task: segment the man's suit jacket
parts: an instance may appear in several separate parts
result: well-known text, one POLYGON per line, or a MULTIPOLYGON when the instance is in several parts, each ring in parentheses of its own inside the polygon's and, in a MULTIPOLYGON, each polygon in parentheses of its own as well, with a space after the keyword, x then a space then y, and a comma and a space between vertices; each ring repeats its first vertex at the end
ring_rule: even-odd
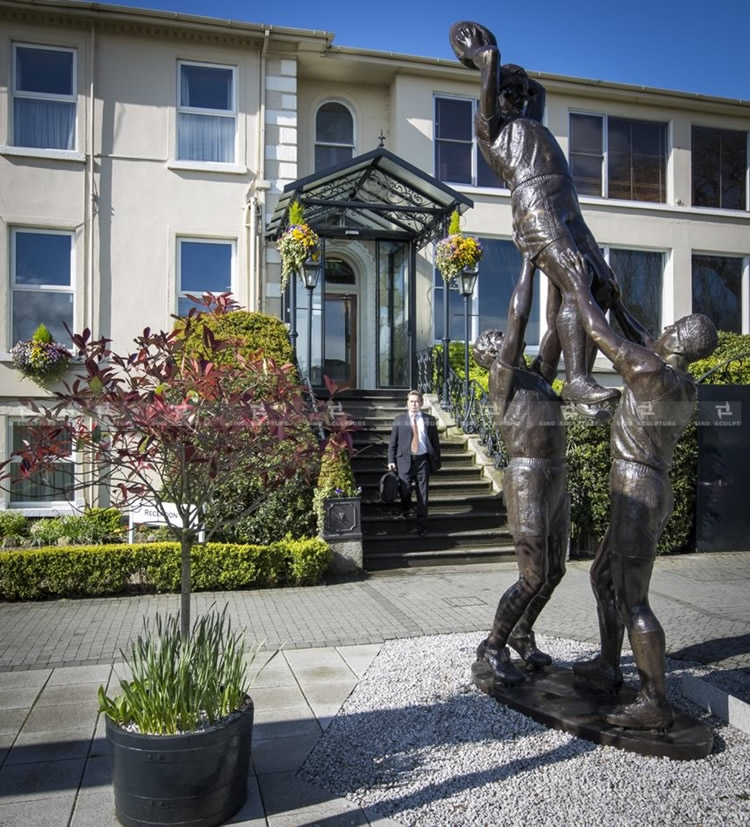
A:
MULTIPOLYGON (((388 451, 388 463, 395 463, 400 476, 405 476, 409 471, 411 464, 411 450, 412 432, 410 416, 407 412, 397 416, 394 421, 390 437, 388 451)), ((425 433, 428 451, 429 468, 431 472, 437 472, 441 466, 441 460, 439 440, 436 419, 429 414, 421 413, 424 419, 425 433)))

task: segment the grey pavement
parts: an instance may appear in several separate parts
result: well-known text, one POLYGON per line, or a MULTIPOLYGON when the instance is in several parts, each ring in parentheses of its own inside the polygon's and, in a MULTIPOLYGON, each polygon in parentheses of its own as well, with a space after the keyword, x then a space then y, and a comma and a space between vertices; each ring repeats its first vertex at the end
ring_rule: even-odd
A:
MULTIPOLYGON (((256 711, 248 802, 231 823, 277 827, 313 824, 392 824, 295 777, 295 773, 383 645, 389 639, 444 633, 487 630, 500 594, 515 580, 515 565, 508 563, 392 572, 318 587, 194 595, 194 612, 228 603, 234 621, 269 650, 283 644, 282 651, 259 676, 252 690, 256 711)), ((0 825, 115 825, 103 723, 97 712, 96 693, 100 684, 115 683, 122 672, 119 650, 139 631, 144 617, 179 607, 177 595, 0 604, 0 825)), ((669 557, 656 561, 650 599, 665 629, 670 654, 702 663, 750 682, 750 552, 669 557)), ((575 561, 536 625, 543 634, 588 641, 597 641, 596 612, 588 581, 589 562, 575 561)))

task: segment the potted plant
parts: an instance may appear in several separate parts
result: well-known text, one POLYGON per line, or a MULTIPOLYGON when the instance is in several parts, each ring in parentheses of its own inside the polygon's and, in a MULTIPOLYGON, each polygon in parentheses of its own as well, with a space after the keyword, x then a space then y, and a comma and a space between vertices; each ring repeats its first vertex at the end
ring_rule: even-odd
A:
POLYGON ((483 253, 483 249, 480 241, 472 236, 464 236, 460 229, 460 215, 458 210, 453 210, 449 226, 448 236, 438 242, 435 257, 435 264, 445 282, 449 283, 464 270, 476 270, 483 253))
POLYGON ((323 452, 320 471, 314 498, 314 504, 318 517, 319 532, 325 540, 346 536, 361 536, 360 503, 361 487, 357 486, 351 466, 348 442, 344 434, 335 433, 329 439, 323 452))
POLYGON ((131 676, 120 679, 120 693, 112 697, 99 687, 99 708, 106 716, 106 735, 110 751, 116 816, 125 825, 191 824, 206 827, 223 823, 243 806, 246 796, 254 707, 249 694, 248 670, 260 648, 255 645, 246 657, 244 636, 232 630, 226 606, 221 613, 213 609, 197 619, 187 640, 182 637, 179 615, 156 616, 153 625, 145 619, 143 632, 131 646, 129 655, 121 654, 131 676))
POLYGON ((318 251, 319 237, 304 220, 304 212, 300 202, 295 200, 289 207, 289 225, 276 244, 281 257, 281 289, 285 289, 290 275, 301 274, 305 260, 311 259, 316 261, 318 257, 318 251))
POLYGON ((40 324, 30 340, 17 342, 10 351, 15 367, 21 372, 24 377, 31 379, 42 387, 62 377, 65 373, 72 359, 70 351, 62 345, 54 341, 52 335, 44 324, 40 324))

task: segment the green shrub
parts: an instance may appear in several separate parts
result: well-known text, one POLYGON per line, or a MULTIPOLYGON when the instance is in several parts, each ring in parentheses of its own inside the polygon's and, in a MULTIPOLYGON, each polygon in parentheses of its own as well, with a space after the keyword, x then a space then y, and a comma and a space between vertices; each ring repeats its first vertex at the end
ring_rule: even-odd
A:
POLYGON ((255 312, 238 310, 218 317, 207 314, 203 314, 195 320, 193 329, 186 342, 186 349, 189 354, 209 359, 217 363, 228 364, 235 360, 235 354, 239 353, 247 359, 260 351, 265 358, 271 358, 279 365, 295 362, 294 352, 289 339, 287 328, 279 318, 255 312), (219 341, 233 340, 237 346, 213 351, 204 339, 203 328, 209 329, 219 341))
POLYGON ((10 510, 2 510, 0 513, 0 537, 28 537, 30 529, 29 521, 21 512, 10 510))
MULTIPOLYGON (((226 529, 219 529, 214 536, 217 541, 268 545, 288 537, 297 538, 314 536, 317 532, 317 522, 313 505, 314 489, 304 474, 300 472, 271 493, 255 510, 226 529)), ((223 485, 215 506, 210 509, 211 519, 221 526, 232 517, 233 497, 227 495, 227 485, 223 485)))
POLYGON ((35 545, 54 545, 60 537, 66 536, 63 527, 63 517, 56 517, 54 518, 44 518, 34 521, 30 528, 30 535, 35 545))
MULTIPOLYGON (((37 549, 8 551, 0 554, 0 598, 10 600, 44 599, 54 597, 101 596, 137 590, 162 592, 178 590, 180 581, 180 549, 178 543, 154 543, 67 547, 46 547, 37 549)), ((330 548, 321 539, 286 540, 266 546, 211 543, 193 546, 192 555, 192 584, 194 589, 211 591, 274 586, 315 584, 320 581, 330 561, 330 548)))
POLYGON ((30 530, 31 535, 36 545, 52 545, 65 536, 71 544, 96 544, 117 542, 124 539, 125 530, 121 513, 115 508, 88 508, 82 514, 40 519, 33 523, 30 530))
MULTIPOLYGON (((689 368, 693 376, 699 379, 714 368, 735 357, 739 357, 750 353, 750 334, 743 335, 725 331, 719 331, 718 335, 719 341, 718 347, 711 356, 706 359, 695 362, 689 368)), ((750 384, 750 358, 733 362, 725 368, 718 370, 706 378, 706 384, 750 384)))
MULTIPOLYGON (((319 462, 317 457, 296 475, 276 489, 269 492, 264 474, 268 470, 259 465, 258 475, 234 474, 219 482, 214 500, 207 512, 207 523, 230 527, 218 531, 215 538, 225 542, 258 543, 266 544, 282 540, 285 536, 304 537, 316 533, 312 504, 313 490, 308 481, 317 477, 319 462), (238 520, 238 516, 257 504, 252 511, 238 520)), ((286 327, 280 319, 255 312, 234 311, 219 317, 204 314, 194 321, 195 327, 186 344, 188 353, 222 363, 235 359, 236 352, 248 359, 259 352, 265 357, 273 359, 278 365, 295 364, 295 358, 286 327), (218 341, 235 340, 236 347, 213 351, 203 336, 203 328, 209 328, 218 341)), ((297 445, 307 436, 311 443, 317 443, 317 436, 308 428, 309 435, 295 433, 297 445)), ((291 447, 280 441, 279 453, 291 447)), ((299 378, 295 367, 293 381, 299 378)), ((267 381, 273 381, 273 374, 268 374, 267 381)), ((257 381, 259 374, 253 374, 253 381, 257 381)))

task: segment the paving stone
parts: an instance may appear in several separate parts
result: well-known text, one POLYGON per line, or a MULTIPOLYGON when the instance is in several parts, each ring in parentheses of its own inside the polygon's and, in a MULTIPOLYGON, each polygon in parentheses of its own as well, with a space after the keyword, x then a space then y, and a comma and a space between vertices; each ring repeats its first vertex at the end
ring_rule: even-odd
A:
POLYGON ((72 704, 79 704, 83 702, 98 703, 97 694, 99 685, 92 683, 85 683, 81 684, 70 684, 59 686, 46 685, 36 701, 36 707, 56 706, 72 704))
POLYGON ((54 670, 49 680, 49 686, 57 686, 73 684, 93 683, 107 685, 111 670, 110 666, 89 665, 91 666, 69 667, 59 667, 54 670))
POLYGON ((295 772, 300 768, 319 739, 318 735, 301 737, 282 737, 266 739, 253 742, 252 754, 256 773, 261 774, 280 772, 295 772))
POLYGON ((366 644, 364 645, 346 645, 338 648, 338 652, 344 659, 349 667, 357 677, 361 678, 370 666, 382 647, 378 644, 366 644))
POLYGON ((87 701, 76 704, 68 704, 57 706, 37 706, 29 714, 23 728, 23 733, 38 732, 48 732, 57 729, 70 729, 87 727, 93 732, 98 712, 98 703, 87 701))
POLYGON ((40 762, 47 762, 86 757, 89 751, 91 742, 91 727, 67 730, 57 729, 53 731, 41 732, 28 731, 24 728, 16 740, 5 762, 5 766, 13 764, 26 764, 40 762))
POLYGON ((76 791, 82 778, 85 761, 81 759, 27 764, 4 765, 0 771, 0 800, 9 802, 14 801, 28 801, 56 796, 68 800, 71 810, 76 791))
POLYGON ((29 709, 32 707, 39 693, 39 687, 14 687, 16 688, 0 689, 0 710, 24 708, 29 709))
POLYGON ((322 732, 311 709, 308 705, 304 706, 272 710, 256 710, 253 729, 253 742, 269 738, 317 736, 322 732))
POLYGON ((105 788, 80 792, 76 801, 69 827, 120 827, 115 815, 113 789, 109 786, 105 788))
MULTIPOLYGON (((18 687, 36 687, 41 688, 46 682, 50 675, 52 670, 48 669, 32 670, 8 672, 0 673, 0 689, 6 689, 18 687)), ((8 633, 4 631, 4 634, 8 633)))
POLYGON ((29 709, 21 708, 11 708, 13 709, 0 710, 0 734, 9 734, 16 735, 20 730, 29 713, 29 709))
POLYGON ((83 778, 81 784, 81 792, 92 792, 99 788, 107 787, 111 786, 111 768, 109 756, 90 756, 86 763, 83 778))
POLYGON ((345 799, 341 799, 316 786, 296 777, 293 772, 268 773, 257 777, 263 799, 269 824, 273 824, 275 817, 285 816, 288 818, 299 817, 299 811, 309 811, 312 807, 317 811, 312 821, 288 821, 279 823, 296 824, 314 824, 316 819, 359 811, 358 807, 345 799))
POLYGON ((0 824, 4 827, 61 827, 67 825, 73 805, 74 794, 69 793, 64 796, 49 797, 36 799, 31 801, 26 800, 0 803, 0 824))
POLYGON ((257 709, 278 709, 301 706, 305 705, 305 697, 298 686, 264 687, 253 686, 251 690, 250 694, 257 709))
POLYGON ((234 825, 238 827, 267 827, 267 823, 265 818, 263 804, 256 776, 251 775, 248 780, 248 789, 246 802, 240 810, 226 823, 234 825))

